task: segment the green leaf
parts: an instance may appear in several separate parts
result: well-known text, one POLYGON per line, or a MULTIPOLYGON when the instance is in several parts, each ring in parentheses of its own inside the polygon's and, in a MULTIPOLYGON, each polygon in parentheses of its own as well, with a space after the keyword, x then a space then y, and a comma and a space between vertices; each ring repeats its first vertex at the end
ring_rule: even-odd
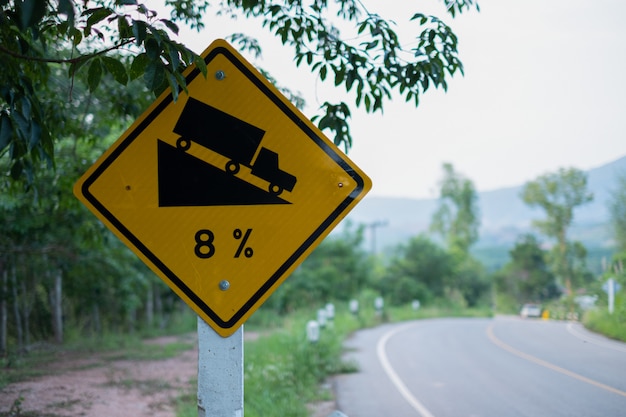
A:
POLYGON ((21 140, 25 140, 29 135, 30 125, 25 117, 19 111, 15 111, 12 115, 17 127, 16 133, 17 133, 21 140))
POLYGON ((132 31, 134 38, 135 36, 136 44, 139 45, 144 42, 145 39, 147 34, 147 25, 145 22, 141 21, 133 20, 132 27, 132 31))
POLYGON ((357 79, 358 75, 357 73, 356 75, 356 70, 351 70, 347 72, 346 81, 345 80, 347 92, 348 91, 350 91, 355 80, 357 79))
POLYGON ((320 72, 320 77, 322 81, 325 80, 325 79, 327 75, 327 68, 325 65, 321 67, 320 72))
POLYGON ((86 12, 90 15, 87 20, 87 27, 89 28, 105 19, 114 12, 110 9, 102 7, 101 8, 91 9, 86 12))
POLYGON ((75 13, 74 6, 73 2, 70 0, 59 0, 58 3, 58 7, 57 9, 59 14, 63 14, 67 16, 67 20, 72 26, 74 23, 75 13))
POLYGON ((377 40, 373 40, 373 41, 365 43, 365 50, 368 50, 373 49, 377 47, 379 41, 377 40))
POLYGON ((148 28, 151 34, 154 38, 159 46, 163 43, 165 37, 165 40, 169 40, 169 37, 168 37, 166 32, 162 31, 151 25, 148 25, 148 28))
POLYGON ((146 39, 145 44, 145 49, 149 59, 152 61, 159 59, 161 51, 161 49, 158 43, 153 37, 150 37, 146 39))
POLYGON ((11 121, 9 117, 5 112, 0 115, 0 152, 10 143, 12 136, 12 128, 11 121))
POLYGON ((21 161, 22 160, 19 160, 15 161, 11 168, 10 173, 10 175, 12 179, 17 181, 21 176, 23 169, 23 165, 21 161))
POLYGON ((69 29, 69 25, 67 21, 63 21, 57 25, 57 30, 59 33, 60 34, 64 35, 66 34, 68 29, 69 29))
POLYGON ((165 80, 165 71, 160 61, 156 60, 149 63, 144 74, 144 80, 146 85, 149 90, 158 93, 158 91, 161 87, 165 80))
MULTIPOLYGON (((39 21, 45 16, 46 10, 46 4, 47 2, 39 0, 22 0, 18 1, 15 1, 15 9, 19 17, 20 17, 21 29, 27 29, 36 26, 39 21)), ((5 5, 3 3, 3 15, 5 5)))
POLYGON ((179 90, 177 81, 175 77, 171 72, 167 71, 166 72, 167 80, 171 91, 172 97, 174 102, 178 100, 179 90))
POLYGON ((205 60, 199 55, 195 54, 193 62, 203 75, 205 78, 207 74, 207 69, 205 60))
POLYGON ((160 19, 161 22, 172 32, 177 35, 178 35, 179 31, 179 29, 177 25, 171 21, 167 19, 160 19))
POLYGON ((119 35, 121 39, 126 39, 130 37, 131 37, 132 33, 130 26, 125 16, 121 15, 117 17, 118 29, 119 35))
POLYGON ((21 100, 21 113, 25 119, 30 120, 31 120, 32 116, 32 104, 30 100, 28 99, 25 99, 21 100))
POLYGON ((424 25, 428 20, 427 16, 421 13, 415 13, 410 20, 415 20, 419 19, 420 21, 420 25, 424 25))
POLYGON ((102 69, 101 60, 98 58, 94 58, 89 66, 87 83, 88 81, 89 90, 92 92, 96 90, 101 80, 102 74, 102 69))
POLYGON ((125 66, 118 60, 114 58, 106 56, 102 56, 102 61, 108 72, 112 74, 115 80, 122 85, 126 85, 128 81, 128 75, 125 66))
POLYGON ((175 72, 174 75, 176 79, 179 86, 188 94, 187 83, 186 85, 186 80, 180 72, 175 72))
POLYGON ((40 125, 34 121, 31 121, 30 132, 29 144, 29 148, 34 149, 39 143, 41 139, 41 133, 42 133, 40 125))
POLYGON ((136 56, 132 63, 130 68, 129 75, 130 79, 133 80, 144 74, 147 66, 150 61, 146 53, 143 53, 136 56))
POLYGON ((81 31, 75 27, 72 27, 70 31, 70 37, 72 40, 73 45, 76 46, 80 44, 83 38, 83 35, 81 31))
POLYGON ((178 52, 175 47, 172 46, 168 44, 165 45, 165 46, 171 67, 172 71, 177 71, 179 67, 180 63, 179 55, 178 52))
POLYGON ((345 69, 342 65, 342 67, 336 69, 335 72, 335 86, 336 86, 340 85, 343 81, 345 76, 345 69))

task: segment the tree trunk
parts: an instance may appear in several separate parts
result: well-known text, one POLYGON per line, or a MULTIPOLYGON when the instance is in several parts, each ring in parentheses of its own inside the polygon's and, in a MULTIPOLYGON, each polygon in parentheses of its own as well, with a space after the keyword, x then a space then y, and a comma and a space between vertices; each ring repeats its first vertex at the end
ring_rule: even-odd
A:
POLYGON ((54 278, 52 287, 49 293, 49 297, 52 316, 52 326, 55 344, 63 344, 63 328, 62 305, 62 271, 57 268, 54 278))
POLYGON ((136 328, 137 309, 133 307, 133 308, 129 309, 127 313, 127 317, 128 331, 131 334, 133 334, 136 328))
POLYGON ((571 269, 567 257, 567 239, 565 230, 562 231, 559 237, 559 244, 561 255, 561 267, 563 275, 564 282, 566 290, 568 296, 572 294, 571 275, 570 277, 571 269))
POLYGON ((101 336, 101 323, 99 305, 98 303, 94 303, 92 309, 92 330, 97 336, 101 336))
POLYGON ((28 349, 30 345, 31 341, 30 334, 30 320, 29 322, 31 307, 29 304, 29 298, 27 295, 26 285, 23 279, 21 283, 22 303, 21 301, 22 309, 23 320, 24 330, 24 339, 25 345, 28 349))
POLYGON ((146 323, 148 328, 152 328, 154 320, 154 292, 153 285, 150 281, 147 286, 146 295, 146 323))
POLYGON ((155 311, 157 316, 159 320, 159 328, 162 329, 164 328, 164 324, 163 303, 160 288, 158 288, 153 282, 154 293, 155 307, 155 311))
POLYGON ((18 348, 18 352, 22 352, 24 348, 23 335, 23 325, 22 323, 19 305, 19 298, 17 290, 17 274, 15 265, 13 265, 11 269, 11 283, 13 299, 14 317, 15 315, 16 335, 18 348))
POLYGON ((8 294, 8 274, 6 269, 4 269, 4 263, 0 261, 0 271, 2 280, 0 284, 0 355, 7 355, 7 334, 8 312, 7 304, 8 294))

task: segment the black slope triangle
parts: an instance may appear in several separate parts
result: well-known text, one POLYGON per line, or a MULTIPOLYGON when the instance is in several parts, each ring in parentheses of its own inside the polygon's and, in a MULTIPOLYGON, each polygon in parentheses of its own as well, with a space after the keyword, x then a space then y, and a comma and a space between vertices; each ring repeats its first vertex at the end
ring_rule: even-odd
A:
POLYGON ((249 205, 278 204, 292 204, 243 180, 160 140, 158 140, 158 181, 159 207, 200 206, 249 205))

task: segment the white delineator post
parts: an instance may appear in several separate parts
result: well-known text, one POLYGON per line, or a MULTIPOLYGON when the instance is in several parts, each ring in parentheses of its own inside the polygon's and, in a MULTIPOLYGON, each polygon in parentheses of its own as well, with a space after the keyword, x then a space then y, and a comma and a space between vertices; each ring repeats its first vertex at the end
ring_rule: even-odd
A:
POLYGON ((615 290, 615 279, 613 278, 609 278, 607 282, 608 288, 607 292, 608 294, 608 310, 609 314, 613 314, 614 310, 615 290))
POLYGON ((244 359, 243 350, 243 325, 231 336, 224 338, 217 333, 202 319, 198 316, 198 344, 199 348, 198 361, 198 417, 243 417, 244 381, 243 363, 244 359))

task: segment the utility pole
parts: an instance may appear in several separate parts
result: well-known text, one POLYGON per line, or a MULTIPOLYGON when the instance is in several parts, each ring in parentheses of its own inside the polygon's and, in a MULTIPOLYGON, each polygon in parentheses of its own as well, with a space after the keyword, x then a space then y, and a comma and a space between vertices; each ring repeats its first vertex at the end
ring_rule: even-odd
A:
POLYGON ((385 219, 385 221, 375 221, 366 225, 366 227, 370 229, 371 243, 372 247, 371 251, 373 255, 377 255, 376 238, 376 229, 380 227, 385 227, 389 224, 388 223, 385 219))

